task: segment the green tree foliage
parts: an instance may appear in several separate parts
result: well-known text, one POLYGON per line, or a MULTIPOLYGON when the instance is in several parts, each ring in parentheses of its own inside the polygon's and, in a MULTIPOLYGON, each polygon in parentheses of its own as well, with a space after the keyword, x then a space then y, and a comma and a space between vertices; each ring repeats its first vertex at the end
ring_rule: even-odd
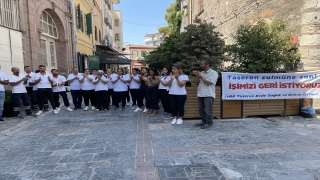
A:
POLYGON ((226 47, 227 56, 232 63, 231 67, 226 68, 230 71, 244 72, 253 73, 269 73, 278 72, 290 69, 294 69, 300 61, 300 56, 295 51, 295 45, 289 42, 289 40, 292 35, 292 31, 287 29, 285 23, 281 20, 275 22, 271 24, 269 24, 265 21, 261 19, 256 24, 252 25, 244 25, 240 26, 235 36, 234 35, 235 44, 226 47))
POLYGON ((160 69, 166 66, 171 66, 175 65, 180 67, 184 70, 186 74, 191 74, 192 71, 199 68, 200 62, 204 60, 208 60, 212 61, 213 69, 220 70, 222 63, 224 59, 224 50, 225 44, 223 39, 221 39, 221 34, 215 31, 214 32, 215 26, 206 22, 196 18, 194 24, 190 24, 185 28, 185 32, 181 33, 174 33, 164 39, 164 42, 159 46, 157 50, 151 53, 146 58, 146 62, 152 67, 160 69))
POLYGON ((190 74, 193 70, 199 68, 200 61, 206 60, 210 60, 212 63, 212 68, 218 71, 220 71, 222 64, 224 60, 224 54, 225 42, 221 37, 222 35, 218 32, 213 30, 216 28, 212 23, 208 23, 197 18, 196 18, 193 24, 189 24, 189 25, 185 27, 185 31, 181 33, 181 41, 177 42, 179 49, 179 56, 181 60, 175 63, 175 65, 182 67, 186 74, 190 74))
POLYGON ((168 31, 171 33, 176 33, 180 32, 180 27, 183 15, 184 15, 184 10, 180 11, 179 4, 178 0, 174 1, 176 2, 171 3, 169 7, 167 8, 165 16, 165 20, 167 21, 168 25, 169 26, 159 27, 158 30, 160 33, 164 33, 168 31))
POLYGON ((161 26, 163 27, 158 27, 158 32, 163 33, 164 33, 169 31, 170 33, 170 28, 167 26, 161 26))

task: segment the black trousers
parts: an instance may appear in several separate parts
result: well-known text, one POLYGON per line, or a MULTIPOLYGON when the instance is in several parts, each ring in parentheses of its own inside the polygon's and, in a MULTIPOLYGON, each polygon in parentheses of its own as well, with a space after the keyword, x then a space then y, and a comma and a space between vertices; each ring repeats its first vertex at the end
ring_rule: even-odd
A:
POLYGON ((158 87, 149 88, 149 86, 146 91, 146 108, 149 109, 158 110, 159 108, 158 101, 159 103, 158 88, 158 87))
POLYGON ((96 106, 96 97, 95 97, 96 95, 95 90, 81 90, 84 101, 85 106, 89 106, 89 101, 90 99, 91 106, 96 106))
POLYGON ((82 98, 81 90, 71 90, 71 94, 73 99, 73 103, 76 108, 81 108, 82 98))
POLYGON ((126 96, 127 102, 130 103, 130 97, 129 90, 130 92, 130 87, 128 85, 128 88, 126 96))
POLYGON ((29 97, 27 93, 12 93, 11 96, 13 104, 14 110, 14 115, 17 116, 20 114, 20 101, 21 99, 24 105, 24 108, 27 115, 32 114, 30 104, 29 97))
POLYGON ((32 110, 37 111, 38 109, 37 94, 37 90, 34 90, 32 93, 32 98, 31 102, 33 103, 32 108, 32 110))
POLYGON ((144 106, 143 101, 146 97, 146 90, 140 89, 138 91, 137 101, 139 109, 140 108, 142 108, 143 104, 144 106))
POLYGON ((139 91, 139 89, 130 89, 130 92, 133 104, 132 103, 133 107, 135 105, 137 105, 137 99, 139 91))
POLYGON ((172 115, 174 116, 178 116, 179 113, 179 117, 183 117, 184 115, 184 111, 185 113, 184 107, 187 97, 186 95, 169 95, 170 99, 171 106, 172 110, 172 115))
POLYGON ((114 91, 115 97, 116 95, 115 101, 116 99, 115 103, 115 107, 118 108, 119 108, 119 104, 121 100, 122 106, 123 107, 125 107, 126 103, 126 99, 127 91, 122 91, 118 92, 114 91))
POLYGON ((53 96, 55 103, 56 107, 60 107, 59 96, 60 94, 63 99, 64 105, 67 107, 71 106, 70 105, 69 101, 67 97, 66 91, 63 91, 59 92, 53 92, 53 96))
POLYGON ((96 101, 96 106, 97 106, 96 108, 100 110, 105 109, 109 110, 108 91, 104 90, 100 91, 95 91, 96 101))
POLYGON ((34 103, 32 100, 33 98, 33 87, 26 87, 27 93, 29 97, 31 105, 32 108, 34 103))
POLYGON ((111 100, 112 98, 112 105, 116 106, 115 105, 115 94, 113 89, 108 89, 108 101, 110 105, 111 100))
POLYGON ((46 98, 49 100, 51 105, 53 109, 56 109, 56 107, 53 97, 53 93, 52 88, 38 88, 37 91, 37 98, 39 107, 39 111, 40 110, 42 111, 44 107, 44 105, 46 98))
POLYGON ((164 111, 164 112, 168 113, 172 113, 172 111, 170 101, 169 94, 168 90, 164 89, 159 89, 158 91, 159 97, 161 101, 164 111))

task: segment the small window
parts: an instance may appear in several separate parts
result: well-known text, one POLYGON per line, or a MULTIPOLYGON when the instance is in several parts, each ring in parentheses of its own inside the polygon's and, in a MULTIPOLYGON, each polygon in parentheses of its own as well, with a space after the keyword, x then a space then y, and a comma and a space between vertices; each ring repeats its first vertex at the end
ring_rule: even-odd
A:
POLYGON ((119 33, 115 34, 115 41, 119 41, 120 39, 119 38, 119 34, 117 34, 119 33))
POLYGON ((95 40, 98 41, 98 40, 97 27, 95 25, 95 40))
POLYGON ((117 28, 119 25, 119 20, 118 19, 114 21, 114 24, 117 28))
POLYGON ((57 35, 57 29, 55 24, 53 20, 49 14, 45 11, 43 11, 40 19, 40 25, 44 31, 43 30, 43 34, 50 35, 48 36, 57 37, 55 38, 59 37, 57 35))

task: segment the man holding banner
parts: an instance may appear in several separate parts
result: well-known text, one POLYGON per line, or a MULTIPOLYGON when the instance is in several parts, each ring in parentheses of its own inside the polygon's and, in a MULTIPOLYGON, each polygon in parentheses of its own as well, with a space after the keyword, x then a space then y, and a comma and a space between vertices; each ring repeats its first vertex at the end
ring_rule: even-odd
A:
POLYGON ((200 125, 201 129, 206 129, 211 127, 213 123, 213 106, 214 98, 216 97, 215 90, 215 85, 217 81, 218 77, 218 73, 215 71, 211 69, 211 63, 209 60, 205 60, 200 63, 200 68, 204 71, 200 72, 194 69, 193 73, 196 77, 196 82, 198 85, 197 93, 198 99, 198 104, 199 112, 201 116, 202 120, 203 121, 194 125, 199 127, 200 125))

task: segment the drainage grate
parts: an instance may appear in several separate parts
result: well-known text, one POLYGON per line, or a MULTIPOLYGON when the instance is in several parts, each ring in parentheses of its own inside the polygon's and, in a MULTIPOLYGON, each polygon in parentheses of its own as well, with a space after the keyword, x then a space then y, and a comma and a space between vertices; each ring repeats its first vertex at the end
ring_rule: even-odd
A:
POLYGON ((207 180, 226 180, 226 179, 222 174, 217 167, 211 164, 195 164, 191 165, 171 166, 161 167, 157 167, 159 173, 160 179, 161 180, 177 179, 186 180, 192 179, 192 180, 196 179, 207 180))

